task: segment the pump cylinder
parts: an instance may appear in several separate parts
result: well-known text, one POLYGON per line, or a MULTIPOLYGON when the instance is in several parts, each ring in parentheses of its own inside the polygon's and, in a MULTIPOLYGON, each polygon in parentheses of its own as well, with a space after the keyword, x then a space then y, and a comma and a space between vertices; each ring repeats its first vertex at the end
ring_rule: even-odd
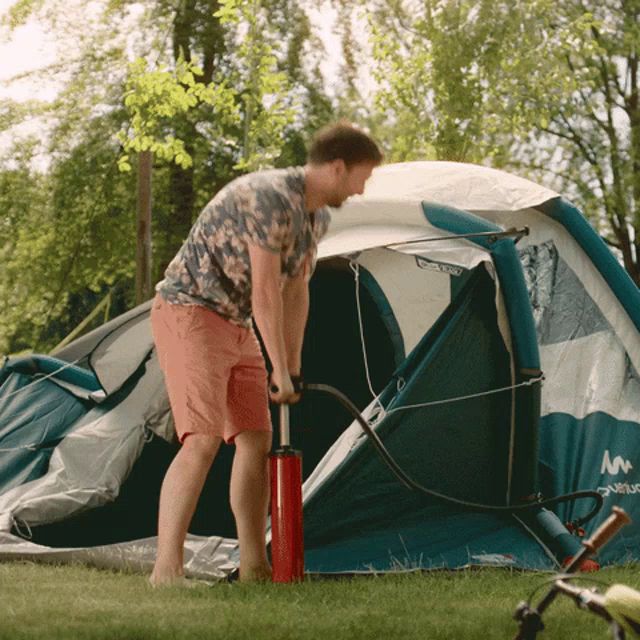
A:
POLYGON ((278 449, 271 457, 271 522, 272 538, 271 542, 272 562, 272 581, 283 583, 302 581, 304 572, 303 522, 302 505, 302 452, 287 448, 278 449))

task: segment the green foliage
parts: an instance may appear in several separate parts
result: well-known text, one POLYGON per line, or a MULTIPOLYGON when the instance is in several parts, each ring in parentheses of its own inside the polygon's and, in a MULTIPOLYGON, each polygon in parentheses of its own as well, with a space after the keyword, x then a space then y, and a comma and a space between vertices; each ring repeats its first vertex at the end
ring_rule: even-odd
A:
POLYGON ((125 152, 119 159, 118 164, 120 171, 130 171, 129 153, 150 150, 157 159, 173 162, 184 168, 190 167, 193 161, 185 146, 185 142, 175 136, 171 125, 174 119, 201 104, 211 106, 211 115, 221 128, 237 124, 239 117, 233 89, 229 88, 227 81, 206 84, 196 81, 204 73, 196 64, 179 60, 174 70, 164 68, 150 70, 145 59, 139 58, 130 64, 123 102, 130 117, 128 129, 119 131, 118 138, 125 152))
POLYGON ((28 349, 47 351, 84 318, 95 301, 115 284, 130 279, 135 271, 135 222, 131 212, 136 204, 133 180, 115 171, 112 148, 103 135, 105 123, 94 121, 95 136, 75 148, 73 154, 52 164, 46 176, 31 169, 30 145, 23 144, 15 149, 14 158, 21 158, 15 169, 0 172, 0 208, 3 212, 0 251, 3 277, 0 281, 0 305, 3 310, 0 320, 0 352, 13 352, 28 349))
POLYGON ((269 16, 261 0, 220 0, 220 9, 215 15, 231 32, 231 37, 240 42, 236 49, 237 62, 232 73, 232 84, 238 88, 243 114, 243 153, 235 168, 241 171, 251 171, 273 165, 281 150, 285 131, 293 122, 298 107, 297 102, 292 96, 292 87, 286 74, 278 69, 277 47, 268 37, 269 16))
POLYGON ((551 0, 534 0, 518 2, 428 0, 419 5, 408 0, 381 6, 369 17, 375 61, 374 73, 379 85, 375 105, 388 124, 391 157, 400 160, 429 157, 446 160, 479 162, 500 152, 505 138, 521 137, 548 122, 554 113, 566 106, 566 96, 591 79, 589 69, 573 73, 566 68, 567 52, 581 50, 585 56, 593 52, 592 43, 585 36, 594 24, 592 16, 585 14, 559 22, 557 7, 551 0))
POLYGON ((560 25, 574 22, 584 26, 579 42, 572 40, 558 45, 565 71, 575 79, 575 84, 567 83, 559 87, 555 107, 548 110, 548 118, 523 142, 514 146, 519 160, 517 166, 528 171, 534 179, 553 180, 558 188, 571 195, 585 211, 601 234, 619 255, 632 278, 640 285, 640 178, 640 106, 638 98, 640 32, 638 28, 640 5, 636 2, 620 3, 574 0, 562 4, 562 10, 556 18, 560 25))
MULTIPOLYGON (((31 170, 30 165, 34 143, 26 143, 18 147, 14 147, 9 151, 13 159, 12 166, 0 172, 0 245, 0 263, 2 267, 2 277, 0 281, 0 307, 4 311, 0 315, 0 353, 10 351, 9 337, 15 332, 18 322, 26 320, 28 322, 42 310, 50 301, 42 300, 37 308, 28 307, 24 302, 29 293, 23 277, 23 269, 28 269, 31 263, 29 250, 33 234, 42 232, 42 225, 46 220, 45 212, 47 205, 45 194, 47 180, 31 170)), ((37 239, 34 244, 42 246, 42 241, 37 239)))
POLYGON ((391 160, 426 158, 485 163, 520 171, 569 195, 587 214, 609 243, 618 249, 629 273, 640 285, 640 104, 639 95, 640 4, 599 2, 592 0, 532 0, 512 2, 489 0, 396 0, 386 3, 367 1, 377 89, 374 104, 374 131, 381 139, 391 160))
POLYGON ((119 132, 118 137, 125 152, 119 159, 120 171, 131 171, 130 153, 150 150, 157 159, 175 163, 185 169, 192 166, 193 160, 182 139, 175 134, 174 119, 206 104, 210 109, 198 112, 201 118, 205 112, 209 123, 216 122, 216 132, 208 131, 209 135, 217 138, 233 127, 241 127, 243 131, 240 157, 235 166, 237 170, 248 171, 272 165, 280 153, 285 130, 293 123, 297 104, 291 97, 292 87, 285 73, 278 69, 279 64, 274 45, 268 40, 269 22, 267 12, 259 0, 222 0, 218 11, 213 14, 227 30, 229 39, 239 43, 234 48, 232 67, 208 84, 202 82, 203 70, 196 64, 180 58, 173 69, 166 68, 150 69, 146 60, 141 58, 130 64, 124 98, 124 102, 129 118, 127 129, 119 132))
POLYGON ((1 25, 14 29, 25 24, 29 17, 36 11, 41 8, 45 0, 19 0, 11 5, 2 19, 0 23, 1 25))

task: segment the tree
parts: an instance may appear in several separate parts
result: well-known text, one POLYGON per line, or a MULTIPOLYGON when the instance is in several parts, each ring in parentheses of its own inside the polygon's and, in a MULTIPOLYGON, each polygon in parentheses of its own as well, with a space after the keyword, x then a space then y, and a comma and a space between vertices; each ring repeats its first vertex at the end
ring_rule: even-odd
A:
POLYGON ((566 95, 550 114, 550 118, 520 148, 530 154, 519 165, 540 175, 550 174, 558 179, 558 184, 571 191, 609 244, 618 251, 627 270, 636 283, 640 285, 640 104, 639 100, 640 2, 627 0, 599 2, 575 0, 562 5, 563 11, 558 20, 564 22, 586 14, 595 17, 583 39, 589 46, 572 47, 561 59, 567 74, 579 74, 586 78, 577 89, 566 95), (542 139, 538 145, 534 145, 536 133, 542 139), (556 158, 556 162, 549 164, 549 158, 556 158))
POLYGON ((44 174, 31 167, 32 155, 27 152, 37 146, 17 145, 15 157, 21 157, 20 163, 13 169, 5 167, 0 173, 0 183, 4 184, 0 197, 5 230, 0 247, 2 258, 2 277, 0 281, 0 304, 3 310, 0 327, 0 351, 17 351, 37 345, 41 350, 53 345, 88 313, 95 301, 117 282, 131 273, 135 251, 134 220, 128 215, 135 195, 130 179, 118 175, 111 150, 105 150, 100 134, 104 130, 96 123, 96 136, 75 147, 74 153, 53 165, 49 174, 44 174), (104 176, 98 184, 94 179, 96 173, 104 176), (76 292, 85 292, 80 301, 76 292))
POLYGON ((489 163, 527 173, 570 194, 591 219, 607 242, 619 251, 625 266, 632 278, 640 285, 640 117, 638 93, 639 0, 621 1, 568 0, 560 4, 545 0, 521 0, 517 2, 452 0, 394 0, 390 3, 368 4, 378 90, 374 106, 381 124, 378 130, 392 160, 427 158, 489 163))
POLYGON ((379 88, 376 96, 376 108, 385 118, 389 136, 395 138, 390 149, 392 157, 403 159, 426 155, 440 159, 477 162, 500 155, 504 149, 504 138, 524 135, 534 127, 547 122, 555 103, 579 87, 585 76, 567 74, 561 58, 588 29, 591 23, 590 15, 581 16, 562 25, 550 23, 549 16, 557 12, 557 7, 548 0, 531 0, 512 3, 503 2, 459 0, 429 0, 419 3, 409 0, 397 0, 377 6, 369 15, 375 65, 375 75, 379 88))
POLYGON ((302 160, 308 122, 324 124, 332 109, 314 72, 322 53, 318 47, 310 57, 307 43, 314 39, 298 0, 244 0, 222 3, 213 0, 147 1, 112 0, 92 4, 89 12, 79 0, 76 13, 66 0, 17 0, 5 17, 5 23, 15 27, 33 14, 57 31, 66 47, 64 59, 41 72, 45 75, 59 74, 63 88, 53 105, 0 104, 0 129, 7 132, 24 118, 37 116, 47 123, 49 134, 15 145, 28 158, 18 167, 0 163, 0 184, 4 180, 6 201, 11 201, 20 182, 29 181, 34 192, 27 204, 2 224, 13 231, 0 239, 3 275, 0 281, 0 298, 6 305, 0 325, 0 351, 14 351, 29 348, 45 352, 77 325, 113 288, 113 313, 119 313, 136 304, 132 284, 135 271, 135 176, 117 169, 134 163, 123 154, 154 146, 153 211, 154 283, 184 239, 198 211, 217 190, 243 170, 267 163, 277 165, 302 160), (40 152, 47 155, 47 168, 36 171, 31 160, 40 152), (257 20, 248 39, 246 28, 249 19, 257 20))
MULTIPOLYGON (((19 224, 13 226, 11 234, 0 238, 0 248, 11 247, 3 261, 0 288, 3 311, 0 328, 0 350, 10 352, 25 349, 45 351, 52 347, 87 315, 99 300, 113 287, 114 311, 122 311, 132 304, 126 286, 135 266, 135 226, 131 215, 135 201, 135 183, 130 176, 119 175, 115 161, 118 154, 118 143, 114 135, 121 125, 125 113, 120 105, 126 43, 126 18, 104 20, 94 12, 74 11, 70 4, 53 1, 47 3, 24 1, 15 3, 4 19, 15 26, 34 13, 58 32, 62 58, 33 77, 56 77, 62 86, 57 97, 51 104, 7 104, 1 122, 2 130, 10 134, 25 118, 37 119, 40 135, 26 141, 14 138, 14 153, 19 155, 29 149, 29 158, 20 169, 31 184, 30 199, 22 204, 19 224), (31 161, 44 155, 47 161, 44 167, 31 161), (82 19, 73 24, 73 15, 82 19)), ((14 169, 11 154, 7 154, 0 165, 0 173, 7 178, 14 169)), ((9 201, 15 197, 15 189, 10 185, 6 195, 9 201)))

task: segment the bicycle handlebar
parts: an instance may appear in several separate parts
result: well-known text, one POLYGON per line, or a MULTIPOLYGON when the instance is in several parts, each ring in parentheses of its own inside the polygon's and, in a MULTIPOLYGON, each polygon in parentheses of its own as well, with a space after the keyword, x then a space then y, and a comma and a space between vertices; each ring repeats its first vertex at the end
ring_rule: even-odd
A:
MULTIPOLYGON (((519 624, 519 631, 514 640, 534 640, 538 632, 544 629, 542 614, 561 592, 572 597, 581 606, 601 616, 611 624, 615 637, 620 638, 625 637, 620 627, 631 631, 636 634, 640 634, 640 594, 625 586, 624 591, 614 590, 603 597, 591 590, 575 588, 565 582, 561 576, 536 607, 532 607, 528 602, 521 602, 514 615, 519 624)), ((567 575, 576 572, 585 559, 599 550, 631 520, 624 510, 614 506, 611 514, 592 535, 589 539, 583 542, 583 546, 566 569, 567 575)), ((624 585, 613 585, 617 587, 624 587, 624 585)))
POLYGON ((572 573, 578 570, 585 559, 594 554, 606 544, 622 527, 631 522, 631 520, 624 510, 619 507, 613 506, 611 514, 592 535, 589 539, 582 542, 582 548, 576 555, 566 568, 566 573, 572 573))
POLYGON ((573 599, 579 608, 588 610, 603 618, 611 624, 617 624, 623 629, 636 637, 640 636, 640 592, 623 584, 612 584, 603 595, 591 589, 576 587, 564 581, 561 577, 554 584, 554 588, 573 599))

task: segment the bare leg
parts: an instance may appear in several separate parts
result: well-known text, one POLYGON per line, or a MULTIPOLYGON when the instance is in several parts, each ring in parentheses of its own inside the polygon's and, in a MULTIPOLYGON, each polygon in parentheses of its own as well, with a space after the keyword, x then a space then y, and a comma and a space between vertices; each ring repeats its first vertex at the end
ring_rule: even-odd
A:
POLYGON ((243 431, 235 437, 236 449, 231 476, 230 501, 236 522, 240 551, 240 581, 271 580, 271 568, 267 559, 265 542, 266 524, 270 491, 269 482, 269 460, 268 456, 271 446, 271 432, 243 431))
POLYGON ((166 473, 161 490, 158 529, 158 548, 155 566, 149 581, 152 585, 157 586, 179 581, 184 573, 184 541, 208 472, 220 446, 221 437, 192 434, 185 439, 181 448, 175 457, 166 473))

